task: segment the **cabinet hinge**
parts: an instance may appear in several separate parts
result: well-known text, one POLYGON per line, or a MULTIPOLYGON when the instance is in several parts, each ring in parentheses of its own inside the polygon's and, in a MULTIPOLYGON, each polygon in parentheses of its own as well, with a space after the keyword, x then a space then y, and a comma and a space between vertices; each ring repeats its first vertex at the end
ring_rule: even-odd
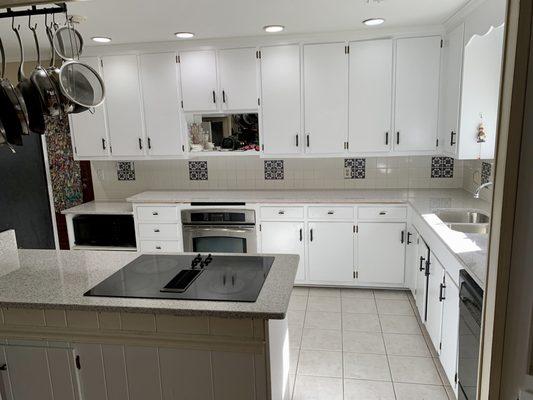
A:
POLYGON ((260 50, 258 51, 256 51, 256 57, 257 59, 261 59, 261 55, 262 57, 261 52, 260 50))
POLYGON ((75 364, 77 369, 80 370, 81 370, 81 365, 80 356, 78 355, 76 355, 75 360, 75 364))
POLYGON ((258 106, 260 106, 260 98, 258 98, 257 101, 258 106))
POLYGON ((345 46, 345 54, 349 54, 350 51, 350 47, 349 46, 345 46))
POLYGON ((176 63, 180 63, 180 56, 178 55, 176 55, 176 63))

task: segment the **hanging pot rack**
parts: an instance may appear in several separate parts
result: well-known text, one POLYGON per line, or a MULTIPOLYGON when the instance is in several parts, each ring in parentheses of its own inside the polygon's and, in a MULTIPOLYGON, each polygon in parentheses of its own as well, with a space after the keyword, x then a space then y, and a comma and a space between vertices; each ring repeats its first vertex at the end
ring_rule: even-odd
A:
POLYGON ((66 3, 55 3, 55 6, 51 7, 38 8, 36 5, 32 5, 31 8, 22 10, 13 10, 11 7, 6 9, 6 11, 0 13, 0 19, 6 18, 10 18, 28 16, 43 15, 50 14, 67 13, 67 8, 66 3))

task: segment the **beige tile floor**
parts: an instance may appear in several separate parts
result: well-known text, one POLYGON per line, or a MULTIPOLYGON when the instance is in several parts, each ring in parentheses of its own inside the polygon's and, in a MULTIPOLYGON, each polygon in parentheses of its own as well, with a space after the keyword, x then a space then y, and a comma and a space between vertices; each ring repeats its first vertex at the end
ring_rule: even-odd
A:
POLYGON ((408 292, 399 291, 355 289, 310 288, 295 287, 289 305, 288 317, 290 341, 290 387, 292 400, 455 400, 427 334, 421 327, 414 311, 414 300, 408 292))

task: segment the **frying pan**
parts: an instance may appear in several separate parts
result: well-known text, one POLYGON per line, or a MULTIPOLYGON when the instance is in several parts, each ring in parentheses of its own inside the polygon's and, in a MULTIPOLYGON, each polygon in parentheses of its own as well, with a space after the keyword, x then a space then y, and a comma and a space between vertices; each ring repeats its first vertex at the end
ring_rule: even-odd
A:
POLYGON ((26 104, 29 121, 29 131, 39 134, 45 134, 45 123, 43 109, 38 91, 32 82, 26 78, 23 68, 24 66, 24 51, 22 42, 19 31, 20 29, 20 25, 15 27, 13 21, 12 29, 15 33, 20 47, 20 62, 18 72, 18 83, 17 88, 19 89, 26 104))
POLYGON ((41 99, 42 111, 49 116, 57 116, 61 113, 60 104, 61 104, 59 95, 56 87, 48 72, 41 64, 40 49, 36 31, 37 23, 33 26, 30 26, 30 30, 32 31, 37 52, 37 65, 30 75, 30 81, 34 86, 39 95, 40 101, 41 99))
POLYGON ((21 94, 8 80, 4 78, 5 74, 5 55, 2 42, 0 39, 0 54, 2 58, 2 68, 0 82, 0 118, 6 139, 10 143, 16 145, 22 145, 22 135, 29 134, 26 106, 21 94))

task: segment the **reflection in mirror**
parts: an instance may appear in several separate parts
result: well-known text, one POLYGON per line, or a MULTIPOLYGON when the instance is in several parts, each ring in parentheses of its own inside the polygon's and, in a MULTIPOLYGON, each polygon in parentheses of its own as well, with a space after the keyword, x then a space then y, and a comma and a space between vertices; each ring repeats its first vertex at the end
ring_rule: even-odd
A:
POLYGON ((223 152, 238 151, 242 152, 246 151, 255 152, 259 152, 258 113, 249 113, 247 114, 230 114, 226 115, 222 114, 210 115, 186 114, 190 152, 223 152))

